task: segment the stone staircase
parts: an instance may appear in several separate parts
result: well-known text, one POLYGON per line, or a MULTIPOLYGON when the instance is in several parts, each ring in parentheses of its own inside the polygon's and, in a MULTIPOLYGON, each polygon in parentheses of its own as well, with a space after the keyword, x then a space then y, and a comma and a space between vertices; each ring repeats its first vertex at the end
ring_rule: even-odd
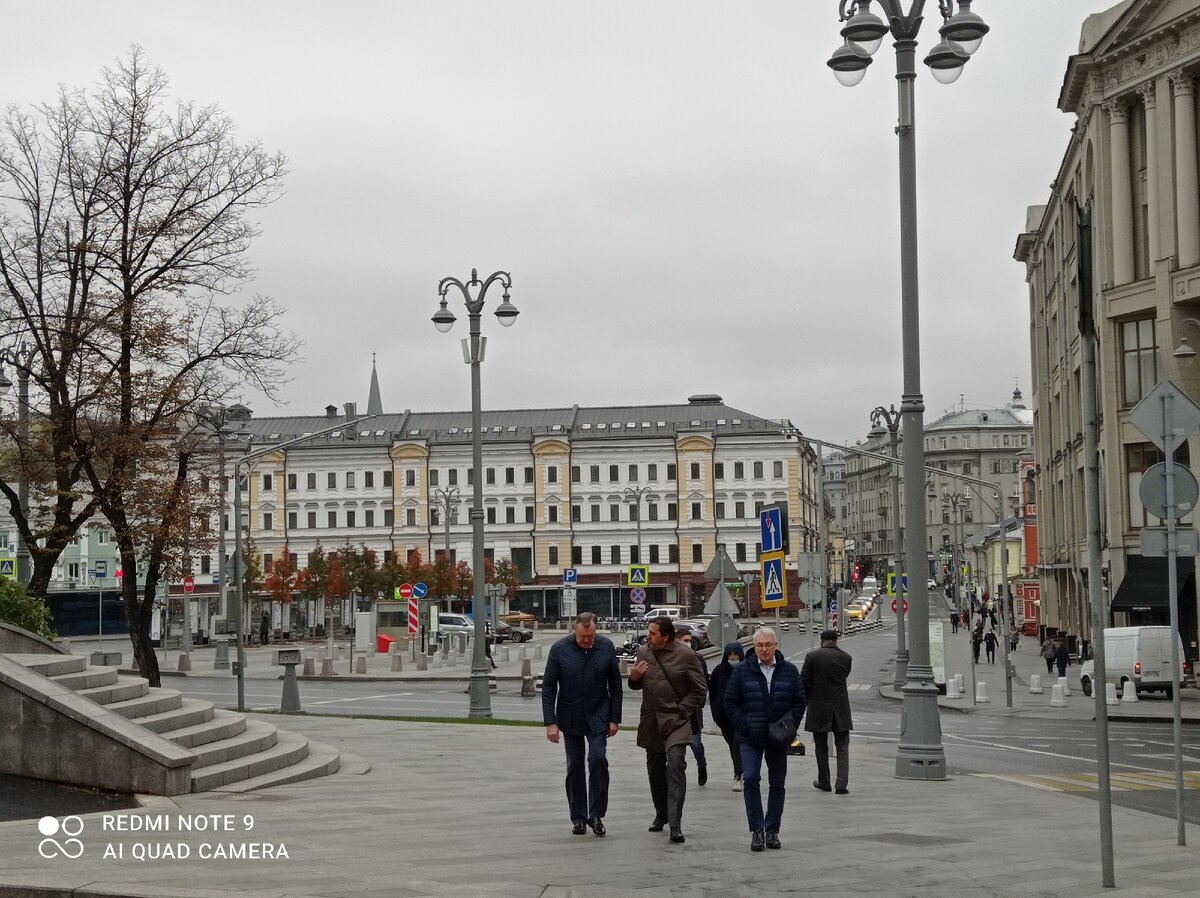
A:
POLYGON ((119 673, 115 667, 89 665, 87 657, 75 655, 17 654, 6 656, 31 670, 195 754, 191 772, 191 792, 221 791, 246 792, 332 774, 340 769, 339 751, 296 734, 281 731, 269 721, 249 720, 240 713, 215 709, 211 703, 183 697, 176 689, 149 686, 144 678, 119 673))

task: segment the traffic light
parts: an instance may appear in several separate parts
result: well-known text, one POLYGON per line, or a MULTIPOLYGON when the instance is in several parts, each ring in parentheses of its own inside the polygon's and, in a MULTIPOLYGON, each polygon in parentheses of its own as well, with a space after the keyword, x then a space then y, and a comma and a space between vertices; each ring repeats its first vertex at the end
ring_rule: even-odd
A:
POLYGON ((860 581, 862 578, 863 567, 862 563, 855 563, 854 569, 852 575, 853 580, 856 582, 860 581))

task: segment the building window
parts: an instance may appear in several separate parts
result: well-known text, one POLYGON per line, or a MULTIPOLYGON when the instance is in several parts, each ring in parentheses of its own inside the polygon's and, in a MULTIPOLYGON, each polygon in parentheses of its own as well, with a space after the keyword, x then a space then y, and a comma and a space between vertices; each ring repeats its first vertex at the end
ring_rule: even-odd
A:
POLYGON ((598 565, 602 564, 602 547, 597 545, 591 547, 591 563, 594 565, 598 565))
POLYGON ((636 545, 632 545, 630 548, 630 564, 637 564, 641 563, 640 556, 640 548, 636 545))
POLYGON ((753 477, 756 479, 762 479, 764 467, 762 461, 755 461, 753 464, 753 477))
POLYGON ((572 566, 582 566, 583 561, 582 550, 582 546, 573 546, 571 549, 571 562, 572 566))
POLYGON ((309 511, 306 516, 307 520, 307 529, 316 529, 317 525, 317 512, 313 511, 309 511))
POLYGON ((309 490, 314 490, 317 488, 316 481, 316 473, 308 473, 306 476, 306 488, 309 490))
POLYGON ((673 481, 677 480, 677 468, 675 463, 667 463, 667 475, 666 479, 669 481, 673 481))
POLYGON ((345 487, 348 489, 353 489, 356 485, 354 472, 347 472, 345 475, 345 487))
POLYGON ((211 574, 211 556, 205 555, 200 557, 200 574, 211 574))
POLYGON ((448 485, 458 485, 458 469, 452 468, 448 469, 447 476, 448 485))
POLYGON ((600 483, 600 465, 591 465, 589 468, 589 481, 592 483, 600 483))
POLYGON ((649 546, 649 562, 652 564, 658 564, 660 561, 660 554, 659 547, 656 543, 649 546))
POLYGON ((507 524, 515 524, 515 506, 506 506, 505 512, 506 510, 505 520, 507 524))
POLYGON ((496 512, 495 506, 486 508, 486 517, 488 525, 497 523, 496 512))
POLYGON ((580 505, 573 504, 571 507, 571 519, 572 523, 578 523, 582 522, 582 509, 580 505))
POLYGON ((648 505, 648 520, 653 521, 657 521, 659 518, 659 510, 657 502, 650 502, 648 505))
POLYGON ((298 529, 298 512, 288 512, 287 519, 289 529, 298 529))
POLYGON ((1134 406, 1158 380, 1156 367, 1157 350, 1154 319, 1148 318, 1134 321, 1122 322, 1120 331, 1121 339, 1123 394, 1124 406, 1134 406))
POLYGON ((262 488, 265 493, 272 489, 273 479, 272 474, 262 474, 262 488))
POLYGON ((679 562, 678 544, 672 542, 668 547, 668 564, 678 564, 679 562))
POLYGON ((667 504, 667 520, 672 521, 677 520, 677 504, 669 501, 667 504))
POLYGON ((700 465, 697 461, 690 464, 690 479, 694 481, 700 479, 700 465))
POLYGON ((474 468, 466 468, 466 485, 474 485, 474 468))
POLYGON ((781 478, 784 476, 783 469, 783 462, 778 460, 773 462, 773 476, 776 478, 781 478))
POLYGON ((735 547, 735 562, 746 562, 747 560, 746 543, 737 543, 735 547))
POLYGON ((485 483, 489 485, 494 485, 496 482, 495 469, 491 467, 485 468, 485 483))
POLYGON ((621 547, 618 545, 612 545, 610 548, 610 564, 619 565, 621 564, 621 547))
POLYGON ((658 464, 648 464, 647 469, 647 479, 650 481, 658 481, 658 464))
POLYGON ((735 508, 734 517, 737 519, 745 519, 745 501, 737 501, 735 504, 735 508))
POLYGON ((559 551, 558 546, 554 545, 548 546, 548 562, 551 567, 556 567, 559 563, 559 551))
POLYGON ((734 479, 744 479, 744 462, 734 462, 734 479))
MULTIPOLYGON (((405 487, 416 487, 416 471, 413 469, 407 469, 405 472, 405 487)), ((431 482, 436 482, 436 471, 431 471, 431 482)))
POLYGON ((700 543, 692 543, 692 563, 703 563, 703 545, 700 543))
POLYGON ((337 511, 327 511, 327 526, 332 529, 337 527, 337 511))
POLYGON ((327 488, 332 490, 336 489, 336 473, 331 472, 327 474, 327 488))
POLYGON ((366 471, 364 474, 364 488, 374 488, 374 471, 366 471))
POLYGON ((547 479, 549 483, 558 483, 558 477, 559 467, 556 465, 552 465, 547 468, 547 479))
POLYGON ((534 507, 531 505, 525 505, 525 523, 530 524, 535 524, 535 518, 534 507))
POLYGON ((270 574, 273 566, 273 553, 263 553, 262 558, 262 567, 264 574, 270 574))
POLYGON ((430 508, 429 515, 431 526, 438 526, 440 522, 440 513, 438 508, 430 508))
POLYGON ((437 486, 439 483, 439 473, 437 469, 429 469, 429 486, 437 486))
POLYGON ((393 484, 393 473, 390 469, 383 471, 382 479, 382 486, 385 488, 391 488, 393 484))
POLYGON ((609 482, 615 482, 619 480, 619 466, 614 464, 609 466, 609 482))
POLYGON ((573 465, 571 468, 571 483, 581 483, 581 468, 577 465, 573 465))
POLYGON ((286 487, 287 489, 293 491, 297 489, 297 477, 295 473, 287 473, 286 487))
POLYGON ((263 528, 265 531, 269 531, 273 530, 273 517, 272 513, 264 512, 262 518, 263 524, 263 528))
POLYGON ((634 464, 630 464, 628 467, 628 477, 630 481, 636 483, 638 480, 638 465, 634 464))
POLYGON ((505 483, 509 485, 515 484, 515 467, 506 467, 505 472, 505 483))
POLYGON ((551 504, 547 506, 547 519, 549 523, 558 523, 558 513, 559 509, 557 504, 551 504))
POLYGON ((601 506, 598 504, 592 504, 590 507, 590 520, 593 522, 599 522, 601 519, 601 506))
POLYGON ((724 462, 716 462, 714 465, 714 478, 718 480, 724 480, 724 462))
POLYGON ((629 521, 637 521, 640 517, 640 506, 637 504, 629 504, 629 521))
MULTIPOLYGON (((1127 500, 1129 508, 1130 528, 1137 529, 1148 526, 1163 526, 1163 520, 1147 513, 1140 499, 1140 485, 1144 472, 1153 465, 1165 461, 1165 454, 1152 443, 1130 444, 1125 447, 1128 489, 1127 500)), ((1187 445, 1183 444, 1175 453, 1175 461, 1180 464, 1188 465, 1187 445)), ((1190 519, 1190 514, 1182 519, 1185 523, 1190 519)))
POLYGON ((524 484, 534 484, 534 469, 531 465, 524 467, 524 484))
POLYGON ((692 502, 690 508, 690 516, 691 520, 702 520, 702 506, 700 502, 692 502))
POLYGON ((356 525, 356 512, 352 510, 348 510, 346 513, 346 528, 354 528, 356 525))
POLYGON ((374 527, 374 510, 368 509, 364 511, 364 527, 374 527))
POLYGON ((715 519, 725 519, 725 502, 715 502, 715 519))
POLYGON ((616 522, 620 521, 620 506, 614 503, 609 506, 610 512, 610 521, 616 522))
POLYGON ((962 463, 962 473, 966 475, 972 475, 972 463, 968 461, 962 463))

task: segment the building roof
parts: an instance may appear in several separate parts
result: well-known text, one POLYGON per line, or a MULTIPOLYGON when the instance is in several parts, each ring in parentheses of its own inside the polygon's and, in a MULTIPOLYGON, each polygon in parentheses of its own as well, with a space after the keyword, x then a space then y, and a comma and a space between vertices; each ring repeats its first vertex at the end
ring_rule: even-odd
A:
POLYGON ((999 409, 967 409, 950 412, 934 421, 925 425, 924 431, 965 429, 982 428, 1031 428, 1033 424, 1033 412, 1025 408, 1001 408, 999 409))

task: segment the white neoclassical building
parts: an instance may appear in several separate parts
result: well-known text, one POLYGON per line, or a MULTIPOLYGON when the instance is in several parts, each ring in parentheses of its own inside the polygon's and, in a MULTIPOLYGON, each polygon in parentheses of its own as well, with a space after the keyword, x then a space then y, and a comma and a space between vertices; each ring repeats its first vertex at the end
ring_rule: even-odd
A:
MULTIPOLYGON (((1163 377, 1175 381, 1192 398, 1200 401, 1200 365, 1187 353, 1200 342, 1200 188, 1198 180, 1196 79, 1200 72, 1200 3, 1195 0, 1126 0, 1083 21, 1078 53, 1068 59, 1058 107, 1076 121, 1048 199, 1028 211, 1026 229, 1017 239, 1015 258, 1025 265, 1029 289, 1040 550, 1039 568, 1043 623, 1076 637, 1091 638, 1091 603, 1102 602, 1110 624, 1167 623, 1170 602, 1178 603, 1186 654, 1197 656, 1194 557, 1181 558, 1178 596, 1167 596, 1166 560, 1141 554, 1141 528, 1160 523, 1143 509, 1138 492, 1144 470, 1163 459, 1161 451, 1129 421, 1129 411, 1163 377), (1104 596, 1088 596, 1079 326, 1081 302, 1096 322, 1101 465, 1104 596), (1091 209, 1092 291, 1080 291, 1079 209, 1091 209)), ((1186 465, 1199 456, 1200 437, 1193 433, 1176 457, 1186 465)))

